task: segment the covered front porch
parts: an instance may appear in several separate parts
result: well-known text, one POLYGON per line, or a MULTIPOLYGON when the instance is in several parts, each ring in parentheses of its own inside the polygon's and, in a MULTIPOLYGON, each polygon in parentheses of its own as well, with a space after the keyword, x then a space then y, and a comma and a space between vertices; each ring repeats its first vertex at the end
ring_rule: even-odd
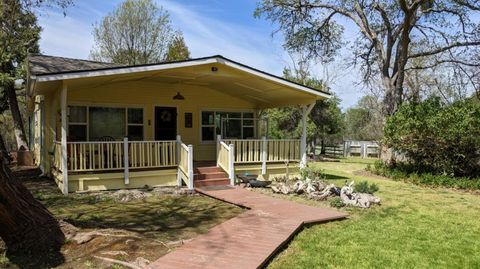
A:
POLYGON ((222 139, 219 134, 216 141, 217 159, 212 161, 196 161, 193 156, 194 146, 185 144, 179 134, 176 140, 154 141, 131 141, 126 137, 121 141, 99 141, 77 142, 66 141, 66 151, 62 151, 62 141, 55 141, 52 172, 59 186, 65 191, 90 191, 114 189, 150 187, 170 185, 185 186, 191 189, 198 186, 219 185, 236 185, 236 174, 243 173, 257 174, 265 179, 287 174, 293 174, 298 171, 303 153, 300 139, 268 139, 264 137, 260 139, 222 139), (218 169, 211 170, 213 166, 218 169))
MULTIPOLYGON (((254 173, 265 179, 297 172, 298 168, 306 164, 306 121, 310 111, 317 100, 329 97, 328 93, 321 92, 280 78, 218 56, 179 62, 140 66, 112 67, 98 69, 48 73, 37 73, 29 83, 35 103, 35 151, 37 161, 45 173, 53 175, 64 194, 69 192, 176 185, 194 188, 203 180, 210 180, 208 184, 221 179, 227 184, 235 184, 235 175, 242 173, 254 173), (303 115, 302 120, 303 131, 300 138, 286 139, 273 139, 268 136, 268 123, 262 115, 265 109, 286 106, 301 106, 303 115), (210 163, 214 167, 198 167, 202 163, 210 163)), ((69 66, 76 64, 76 60, 62 58, 62 61, 72 60, 69 66)))

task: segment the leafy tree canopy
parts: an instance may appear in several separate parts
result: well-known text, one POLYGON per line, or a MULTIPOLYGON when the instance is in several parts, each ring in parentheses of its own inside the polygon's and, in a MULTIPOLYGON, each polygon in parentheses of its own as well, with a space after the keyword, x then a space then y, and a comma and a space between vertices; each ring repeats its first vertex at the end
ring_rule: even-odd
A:
POLYGON ((168 12, 156 4, 151 0, 126 0, 94 26, 93 37, 94 35, 95 45, 91 52, 91 58, 98 61, 118 63, 132 65, 161 62, 169 59, 169 57, 177 59, 184 59, 189 57, 189 53, 182 36, 181 32, 174 33, 169 16, 168 12))
POLYGON ((479 51, 480 43, 480 27, 478 27, 478 18, 480 10, 480 3, 476 0, 381 0, 354 1, 336 0, 262 0, 254 15, 263 16, 277 24, 285 39, 284 46, 289 51, 300 52, 325 61, 333 60, 340 48, 346 46, 342 35, 345 27, 355 26, 359 33, 356 40, 352 43, 353 61, 363 72, 364 81, 368 84, 378 84, 383 90, 384 113, 391 116, 409 95, 408 88, 403 88, 409 70, 422 70, 441 66, 459 66, 463 68, 478 67, 480 63, 479 51))
POLYGON ((174 36, 168 47, 167 55, 166 56, 165 61, 176 61, 190 59, 190 52, 185 42, 183 35, 179 32, 177 31, 174 36))

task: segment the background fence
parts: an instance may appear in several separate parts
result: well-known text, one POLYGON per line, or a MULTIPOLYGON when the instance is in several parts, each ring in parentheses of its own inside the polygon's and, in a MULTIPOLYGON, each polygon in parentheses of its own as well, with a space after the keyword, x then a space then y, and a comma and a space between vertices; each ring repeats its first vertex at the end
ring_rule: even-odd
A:
MULTIPOLYGON (((325 155, 333 157, 350 157, 373 158, 380 158, 380 145, 375 141, 358 141, 348 140, 343 142, 343 144, 331 145, 325 145, 325 155)), ((319 153, 321 149, 320 147, 317 151, 319 153)))

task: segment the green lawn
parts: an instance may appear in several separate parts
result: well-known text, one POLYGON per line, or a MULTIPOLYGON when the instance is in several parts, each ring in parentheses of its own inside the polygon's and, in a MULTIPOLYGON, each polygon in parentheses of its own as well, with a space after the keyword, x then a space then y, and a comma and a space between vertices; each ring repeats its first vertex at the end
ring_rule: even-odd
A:
MULTIPOLYGON (((377 194, 382 198, 382 205, 366 210, 350 208, 342 209, 350 214, 350 219, 313 226, 305 229, 296 236, 287 249, 274 258, 268 268, 480 268, 480 195, 452 190, 426 188, 407 183, 392 181, 372 176, 359 175, 369 161, 347 159, 336 163, 316 163, 326 171, 328 180, 341 186, 346 179, 358 181, 365 180, 376 183, 381 189, 377 194)), ((292 199, 311 204, 316 202, 290 197, 292 199)), ((321 203, 326 206, 328 202, 321 203)))

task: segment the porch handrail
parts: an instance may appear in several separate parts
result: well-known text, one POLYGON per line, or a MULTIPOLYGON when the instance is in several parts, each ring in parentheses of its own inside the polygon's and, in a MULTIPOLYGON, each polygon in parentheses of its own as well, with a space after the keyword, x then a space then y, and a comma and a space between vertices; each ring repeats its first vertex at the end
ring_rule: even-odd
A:
POLYGON ((193 179, 194 181, 193 166, 193 146, 184 144, 181 140, 181 136, 177 136, 177 144, 179 148, 178 151, 179 156, 178 157, 178 164, 177 181, 179 186, 183 185, 182 184, 182 180, 185 181, 189 189, 194 189, 193 179))
POLYGON ((217 139, 217 166, 221 168, 228 173, 231 185, 235 185, 235 180, 234 159, 234 146, 231 144, 229 145, 223 141, 222 141, 220 136, 218 136, 217 139))

